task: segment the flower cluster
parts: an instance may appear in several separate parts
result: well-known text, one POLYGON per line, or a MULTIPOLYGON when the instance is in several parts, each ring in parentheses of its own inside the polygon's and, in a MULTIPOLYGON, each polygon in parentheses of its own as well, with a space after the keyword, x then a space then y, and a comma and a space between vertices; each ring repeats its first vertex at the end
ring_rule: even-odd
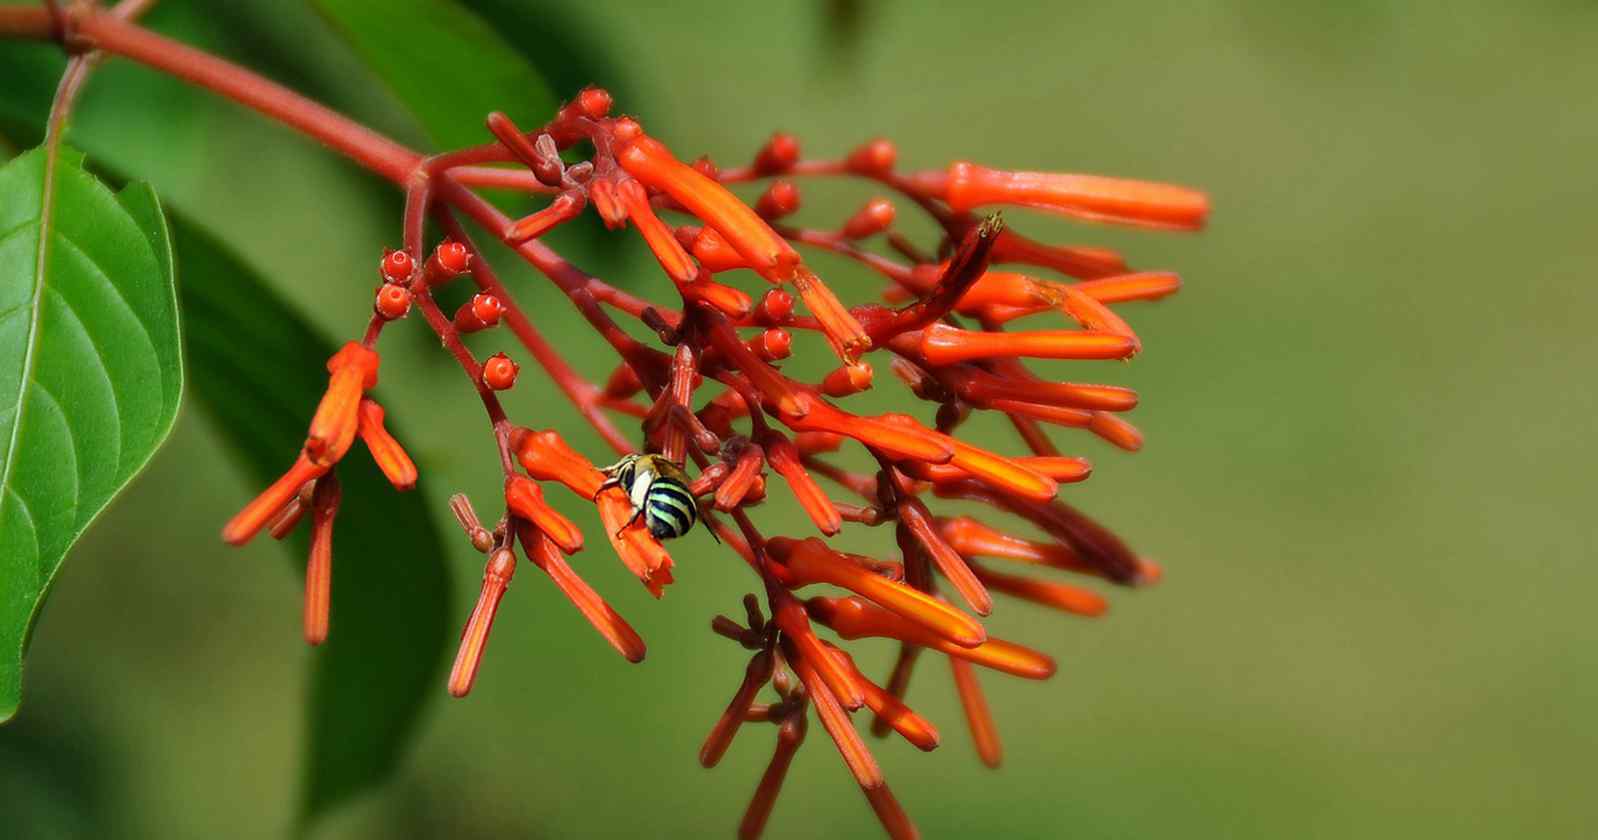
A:
POLYGON ((739 828, 742 837, 759 835, 813 711, 891 836, 916 836, 851 717, 868 708, 876 734, 896 733, 924 751, 939 745, 939 731, 904 703, 913 665, 925 650, 947 657, 979 756, 997 766, 1001 744, 973 665, 1036 681, 1052 676, 1056 664, 1046 653, 986 634, 995 592, 1090 617, 1106 610, 1101 595, 1051 578, 1057 570, 1133 586, 1157 580, 1160 571, 1094 520, 1056 498, 1060 485, 1088 478, 1089 462, 1059 452, 1046 426, 1079 427, 1127 451, 1139 449, 1142 435, 1122 417, 1139 399, 1125 387, 1046 380, 1029 369, 1024 359, 1125 360, 1141 350, 1138 335, 1110 305, 1164 297, 1180 286, 1173 273, 1132 271, 1113 251, 1039 243, 976 211, 1010 204, 1092 221, 1186 230, 1201 228, 1208 208, 1203 194, 1174 186, 1090 176, 997 170, 959 161, 940 171, 902 172, 892 142, 873 139, 838 160, 806 159, 794 136, 775 134, 746 166, 723 169, 705 158, 686 163, 632 118, 612 116, 609 94, 589 88, 531 133, 497 113, 486 120, 495 141, 426 159, 408 189, 402 248, 382 256, 372 318, 362 340, 345 345, 329 362, 330 383, 292 468, 226 525, 223 539, 240 545, 264 528, 281 538, 309 511, 312 534, 305 598, 305 638, 315 645, 328 635, 332 530, 340 495, 333 468, 358 436, 397 489, 413 487, 417 469, 383 426, 383 409, 368 394, 378 381, 377 343, 386 326, 416 309, 460 365, 486 408, 504 472, 503 515, 487 527, 462 495, 450 505, 472 545, 488 557, 480 597, 468 621, 447 688, 458 697, 470 692, 519 548, 618 652, 634 663, 645 656, 644 640, 566 562, 586 543, 582 531, 545 500, 561 487, 595 506, 615 555, 658 598, 674 580, 673 558, 647 525, 659 482, 678 482, 659 471, 617 478, 551 430, 511 423, 497 395, 515 385, 520 366, 503 353, 480 361, 462 339, 503 324, 617 454, 657 454, 700 509, 673 514, 679 527, 700 519, 753 571, 763 597, 746 597, 743 623, 717 615, 711 629, 753 652, 741 680, 700 751, 705 767, 716 765, 745 721, 777 725, 776 749, 739 828), (581 376, 538 331, 471 240, 457 211, 548 277, 615 352, 620 362, 601 386, 581 376), (634 228, 677 293, 673 306, 656 304, 585 274, 539 239, 591 208, 609 229, 634 228), (790 221, 801 205, 799 179, 844 175, 874 183, 894 198, 874 198, 835 228, 802 227, 790 221), (886 280, 883 303, 847 306, 806 262, 806 250, 839 254, 886 280), (874 386, 881 362, 930 410, 927 423, 906 412, 866 416, 839 407, 849 397, 874 386), (764 536, 749 512, 769 495, 768 470, 802 506, 820 536, 764 536), (1000 412, 1015 429, 1028 454, 1002 454, 966 442, 955 433, 973 411, 1000 412), (797 330, 822 335, 837 363, 819 382, 801 381, 782 370, 797 330), (847 523, 893 527, 898 557, 882 559, 841 552, 827 541, 847 523), (881 685, 864 675, 838 641, 875 637, 898 642, 898 661, 881 685), (975 502, 1034 526, 1044 539, 1027 539, 976 518, 935 514, 939 498, 975 502), (926 251, 898 232, 896 200, 927 213, 943 233, 926 251), (543 210, 509 219, 477 192, 505 188, 548 197, 543 210), (433 290, 467 276, 479 291, 452 316, 440 311, 433 290), (1013 329, 1012 321, 1057 312, 1068 328, 1013 329), (661 344, 638 341, 612 319, 615 313, 645 325, 661 344), (868 455, 869 470, 850 470, 834 455, 847 447, 868 455), (764 184, 753 203, 740 199, 728 185, 764 184), (592 154, 572 165, 561 153, 580 145, 592 154), (616 418, 637 421, 638 443, 616 418), (427 251, 429 222, 443 241, 427 251), (820 479, 855 497, 843 502, 820 479))

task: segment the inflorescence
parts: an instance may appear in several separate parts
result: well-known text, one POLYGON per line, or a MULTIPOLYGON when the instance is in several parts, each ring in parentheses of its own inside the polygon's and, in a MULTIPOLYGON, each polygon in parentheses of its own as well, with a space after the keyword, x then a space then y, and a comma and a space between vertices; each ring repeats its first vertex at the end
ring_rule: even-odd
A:
POLYGON ((1133 271, 1111 250, 1047 245, 1021 236, 979 209, 1010 204, 1092 221, 1181 230, 1200 229, 1209 208, 1204 194, 1175 186, 1082 175, 1005 171, 959 161, 940 171, 900 172, 893 143, 875 139, 837 160, 805 159, 792 135, 774 134, 748 166, 721 169, 704 157, 686 164, 632 118, 610 116, 610 94, 590 87, 532 133, 496 113, 486 120, 495 142, 426 159, 408 186, 402 248, 383 254, 370 325, 328 361, 329 384, 293 466, 223 528, 225 541, 242 545, 264 529, 280 539, 305 518, 311 530, 304 613, 305 638, 316 645, 329 634, 333 527, 341 495, 334 468, 358 438, 397 490, 413 488, 418 469, 384 426, 384 409, 371 397, 381 361, 375 346, 387 325, 416 309, 464 371, 488 412, 504 474, 504 514, 489 528, 460 494, 449 505, 473 546, 488 557, 480 596, 464 630, 447 688, 457 697, 470 691, 501 599, 517 569, 517 546, 621 655, 635 663, 645 656, 644 640, 568 564, 585 534, 544 500, 560 486, 595 505, 614 552, 657 598, 673 580, 674 560, 636 514, 630 492, 552 430, 512 424, 496 395, 516 385, 520 364, 503 353, 478 360, 463 337, 504 325, 618 456, 647 451, 681 468, 701 519, 753 570, 764 598, 744 598, 744 623, 716 615, 711 629, 752 652, 743 677, 702 747, 700 762, 712 768, 746 721, 776 724, 776 748, 739 827, 743 838, 759 835, 813 711, 891 836, 916 836, 851 717, 869 708, 875 734, 896 733, 924 751, 939 745, 938 730, 904 704, 912 667, 924 651, 947 656, 978 754, 996 766, 1002 749, 973 665, 1037 681, 1056 672, 1048 654, 988 635, 978 617, 991 613, 994 591, 1088 617, 1105 611, 1101 595, 1035 574, 1047 567, 1133 586, 1157 580, 1160 570, 1095 521, 1056 498, 1059 485, 1088 478, 1089 462, 1059 453, 1043 425, 1083 428, 1125 451, 1139 449, 1142 435, 1119 415, 1137 405, 1137 393, 1123 387, 1043 380, 1022 359, 1127 359, 1141 350, 1137 334, 1109 305, 1165 297, 1180 287, 1174 273, 1133 271), (538 331, 467 235, 459 210, 552 280, 621 359, 603 386, 582 378, 538 331), (677 307, 654 304, 585 274, 542 243, 540 237, 591 208, 609 229, 635 228, 678 293, 677 307), (898 231, 894 201, 876 197, 834 229, 798 227, 787 221, 800 205, 799 178, 844 175, 874 183, 931 217, 942 236, 926 251, 898 231), (882 304, 845 305, 802 258, 804 248, 840 255, 889 280, 882 304), (914 396, 935 406, 930 426, 906 413, 856 416, 838 403, 874 385, 874 363, 883 362, 914 396), (768 495, 767 468, 781 478, 822 537, 763 536, 748 512, 768 495), (954 434, 972 411, 1004 414, 1031 454, 1006 456, 965 442, 954 434), (782 371, 796 329, 818 332, 838 364, 818 382, 799 381, 782 371), (827 543, 846 523, 893 527, 900 557, 888 560, 841 552, 827 543), (847 641, 876 636, 899 642, 898 661, 880 686, 818 628, 847 641), (981 503, 1035 525, 1048 539, 1023 539, 973 517, 935 515, 935 498, 981 503), (512 221, 476 193, 481 189, 510 189, 549 197, 542 210, 512 221), (441 311, 433 290, 467 276, 479 291, 452 315, 441 311), (846 445, 863 447, 876 468, 855 473, 828 456, 846 445), (1058 311, 1073 329, 1017 330, 1012 321, 1058 311), (612 320, 613 311, 640 322, 659 338, 659 349, 629 335, 612 320), (768 183, 751 207, 726 185, 768 183), (758 297, 731 283, 753 273, 770 285, 758 297), (590 159, 568 165, 561 152, 582 144, 590 159), (424 246, 429 220, 443 240, 429 252, 424 246), (637 420, 642 446, 614 418, 637 420), (1026 572, 999 571, 988 560, 1017 564, 1026 572), (839 501, 818 476, 854 497, 839 501), (1071 279, 1037 277, 1039 268, 1071 279))

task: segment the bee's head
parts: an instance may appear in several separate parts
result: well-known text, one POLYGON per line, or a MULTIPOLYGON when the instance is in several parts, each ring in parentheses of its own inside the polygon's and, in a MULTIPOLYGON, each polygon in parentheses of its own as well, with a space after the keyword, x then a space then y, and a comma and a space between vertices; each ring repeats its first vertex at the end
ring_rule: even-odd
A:
POLYGON ((616 462, 606 467, 602 468, 601 472, 609 476, 615 476, 627 471, 634 467, 640 456, 636 454, 629 454, 624 456, 616 462))

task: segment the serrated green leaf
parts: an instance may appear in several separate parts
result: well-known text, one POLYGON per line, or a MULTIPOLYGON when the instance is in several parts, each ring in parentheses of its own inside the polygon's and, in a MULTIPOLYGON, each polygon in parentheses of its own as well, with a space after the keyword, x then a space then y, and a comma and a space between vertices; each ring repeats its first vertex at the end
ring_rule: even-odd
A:
MULTIPOLYGON (((316 652, 308 714, 301 817, 304 824, 385 779, 396 769, 430 698, 443 695, 442 671, 449 634, 450 587, 441 535, 419 492, 397 493, 380 475, 358 443, 338 468, 344 496, 335 528, 335 558, 330 637, 316 652)), ((302 444, 308 419, 327 384, 325 362, 336 346, 273 292, 248 265, 200 230, 176 216, 173 226, 187 320, 192 392, 242 459, 244 470, 263 486, 287 467, 302 444)), ((308 545, 303 536, 289 541, 293 566, 302 574, 308 545)), ((403 419, 390 414, 389 430, 404 442, 403 419)), ((298 608, 298 592, 285 592, 285 609, 298 608)))
POLYGON ((159 204, 147 186, 133 185, 119 197, 83 169, 81 154, 63 147, 54 157, 37 148, 0 167, 0 588, 0 721, 11 717, 20 701, 22 661, 35 619, 63 558, 90 523, 147 462, 170 431, 180 402, 183 377, 176 298, 167 238, 159 204))
POLYGON ((442 150, 478 144, 491 140, 483 121, 490 111, 502 110, 525 126, 540 125, 552 115, 559 102, 537 71, 484 21, 454 0, 312 0, 313 4, 421 124, 428 137, 442 150))

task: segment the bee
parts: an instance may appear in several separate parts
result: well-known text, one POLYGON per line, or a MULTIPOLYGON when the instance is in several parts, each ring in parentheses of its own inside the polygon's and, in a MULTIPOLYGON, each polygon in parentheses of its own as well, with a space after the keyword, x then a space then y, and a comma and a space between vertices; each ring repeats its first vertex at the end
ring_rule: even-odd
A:
POLYGON ((698 518, 697 502, 687 485, 687 476, 679 466, 661 455, 653 454, 630 454, 601 471, 608 477, 599 490, 618 485, 627 492, 634 511, 628 526, 642 517, 651 535, 660 540, 681 537, 690 531, 698 518))

